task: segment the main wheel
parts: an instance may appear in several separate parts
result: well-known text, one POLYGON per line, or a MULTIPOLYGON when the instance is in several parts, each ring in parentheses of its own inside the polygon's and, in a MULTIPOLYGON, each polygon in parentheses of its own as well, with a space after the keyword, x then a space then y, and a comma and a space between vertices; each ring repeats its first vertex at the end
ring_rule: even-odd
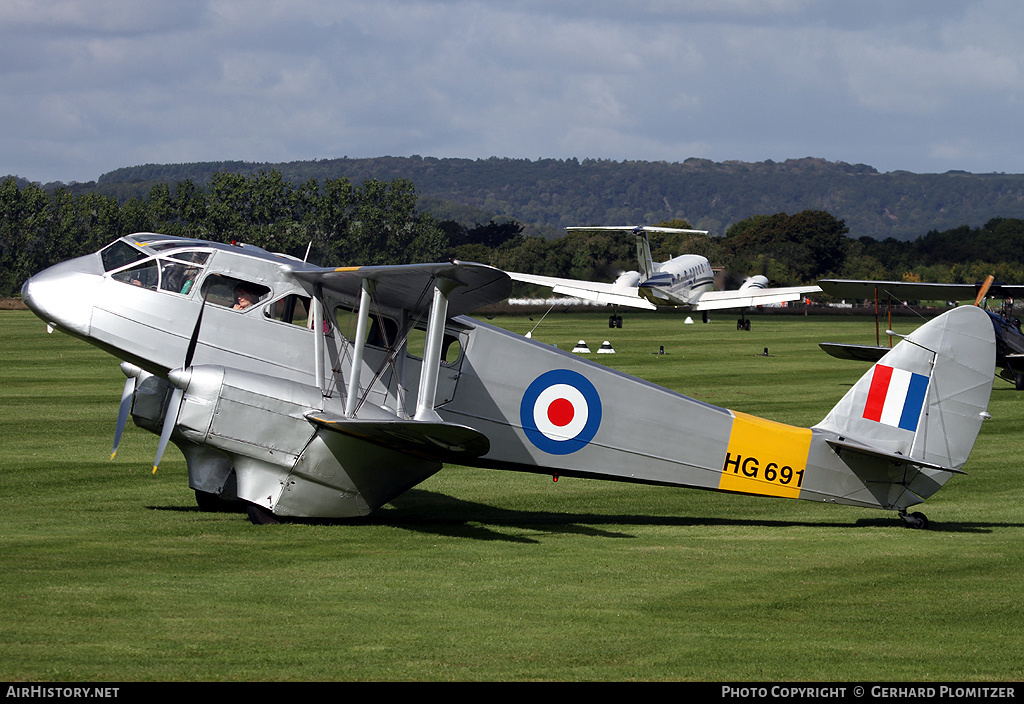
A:
POLYGON ((246 506, 247 514, 251 523, 258 525, 276 525, 281 523, 280 519, 269 510, 255 504, 249 503, 246 506))
POLYGON ((224 510, 223 501, 218 495, 208 492, 201 491, 197 489, 195 493, 196 502, 201 512, 219 512, 224 510))

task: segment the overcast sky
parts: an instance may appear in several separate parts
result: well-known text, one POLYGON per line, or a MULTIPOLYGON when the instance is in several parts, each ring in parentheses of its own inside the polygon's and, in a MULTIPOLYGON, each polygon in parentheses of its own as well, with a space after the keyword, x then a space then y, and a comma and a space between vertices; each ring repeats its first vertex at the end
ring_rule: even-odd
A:
POLYGON ((0 5, 0 172, 40 181, 89 181, 119 166, 225 160, 260 162, 379 156, 560 158, 681 161, 691 157, 751 161, 808 157, 872 165, 881 171, 1024 173, 1024 3, 1014 0, 435 0, 4 0, 0 5))

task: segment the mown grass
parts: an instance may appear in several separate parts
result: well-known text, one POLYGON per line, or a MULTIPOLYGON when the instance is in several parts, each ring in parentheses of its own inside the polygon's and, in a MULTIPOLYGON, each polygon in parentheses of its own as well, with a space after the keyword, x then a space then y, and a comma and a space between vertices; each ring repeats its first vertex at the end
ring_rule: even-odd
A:
MULTIPOLYGON (((449 467, 365 521, 252 526, 241 513, 208 514, 197 511, 180 454, 170 449, 155 477, 150 472, 156 437, 130 426, 116 460, 108 461, 122 376, 114 359, 75 339, 44 333, 43 324, 28 312, 2 311, 0 315, 0 494, 4 506, 0 542, 0 679, 8 681, 250 681, 371 680, 1014 681, 1024 677, 1022 626, 1024 395, 997 380, 987 421, 966 471, 922 507, 933 525, 929 531, 908 531, 894 515, 865 509, 678 489, 449 467)), ((721 314, 712 325, 684 325, 679 315, 626 315, 622 330, 608 330, 606 315, 551 313, 532 334, 565 349, 584 338, 593 350, 609 339, 617 353, 590 357, 709 402, 804 426, 820 420, 865 367, 830 358, 817 348, 821 340, 874 343, 873 319, 755 316, 751 332, 736 332, 733 319, 721 314)), ((490 321, 524 334, 538 321, 508 316, 490 321)))

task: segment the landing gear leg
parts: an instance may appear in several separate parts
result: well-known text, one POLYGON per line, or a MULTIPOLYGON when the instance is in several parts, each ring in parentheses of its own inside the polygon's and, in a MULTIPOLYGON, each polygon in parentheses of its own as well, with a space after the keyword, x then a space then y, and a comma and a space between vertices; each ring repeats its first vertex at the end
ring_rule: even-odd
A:
POLYGON ((275 525, 281 522, 279 518, 269 510, 255 504, 247 503, 246 508, 250 522, 256 525, 275 525))
POLYGON ((905 510, 901 510, 899 514, 908 528, 915 529, 927 529, 929 524, 927 518, 923 513, 917 512, 908 515, 905 510))

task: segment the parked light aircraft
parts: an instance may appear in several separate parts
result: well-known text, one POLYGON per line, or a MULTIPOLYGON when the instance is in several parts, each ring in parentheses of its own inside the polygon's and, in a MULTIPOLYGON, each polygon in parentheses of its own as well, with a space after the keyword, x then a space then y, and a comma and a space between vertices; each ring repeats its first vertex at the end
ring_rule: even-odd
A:
POLYGON ((49 326, 81 338, 120 358, 127 378, 115 434, 115 454, 129 412, 137 425, 159 435, 154 473, 168 440, 185 456, 189 484, 202 508, 240 499, 254 523, 278 522, 284 517, 364 517, 438 471, 445 462, 488 468, 697 488, 894 510, 913 528, 927 525, 923 515, 906 511, 936 492, 967 460, 985 416, 992 384, 995 341, 988 317, 977 307, 956 308, 921 327, 874 365, 819 424, 806 430, 714 406, 461 315, 507 296, 512 282, 503 271, 472 263, 324 268, 252 247, 142 233, 121 238, 97 253, 61 263, 35 275, 22 288, 25 303, 49 326), (422 329, 422 348, 410 341, 422 329))
MULTIPOLYGON (((639 271, 624 272, 612 283, 593 282, 512 272, 508 274, 513 280, 549 287, 555 293, 603 304, 652 310, 660 306, 678 307, 703 312, 704 322, 708 322, 708 311, 745 308, 800 300, 804 296, 822 290, 817 286, 769 288, 769 280, 764 275, 755 275, 745 280, 738 290, 714 291, 714 273, 709 261, 701 255, 685 254, 661 263, 653 262, 647 233, 707 234, 707 231, 647 226, 607 226, 603 227, 569 227, 568 231, 608 231, 635 234, 639 271)), ((613 315, 609 326, 621 328, 621 318, 613 315)), ((749 330, 749 320, 741 319, 737 326, 749 330)))
POLYGON ((876 304, 876 346, 822 342, 820 347, 834 357, 875 362, 890 349, 880 344, 877 319, 882 301, 889 312, 889 328, 891 328, 891 302, 908 300, 973 301, 976 307, 989 297, 1003 297, 1004 303, 997 312, 986 310, 992 323, 996 339, 996 366, 1000 369, 999 376, 1013 384, 1017 390, 1024 390, 1024 334, 1021 330, 1021 319, 1014 315, 1013 299, 1024 293, 1024 285, 1010 285, 994 282, 991 275, 983 282, 968 284, 830 279, 819 282, 824 292, 838 298, 874 300, 876 304))

